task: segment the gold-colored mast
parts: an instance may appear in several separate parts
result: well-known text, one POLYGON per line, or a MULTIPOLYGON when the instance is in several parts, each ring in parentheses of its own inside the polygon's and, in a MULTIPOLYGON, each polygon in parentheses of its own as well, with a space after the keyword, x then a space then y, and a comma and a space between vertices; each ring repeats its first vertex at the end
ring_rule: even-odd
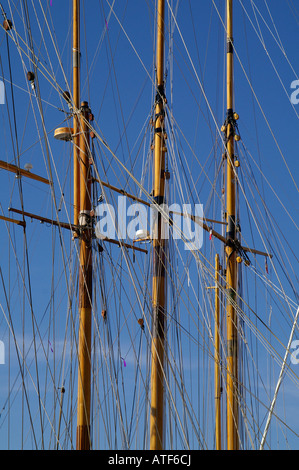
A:
POLYGON ((87 122, 90 111, 87 102, 81 103, 80 124, 80 137, 79 141, 80 151, 80 206, 81 210, 79 216, 80 240, 80 262, 79 285, 79 326, 78 381, 77 442, 76 444, 77 450, 89 450, 91 441, 90 438, 90 406, 91 384, 91 330, 92 308, 92 228, 90 220, 91 204, 91 181, 89 151, 89 132, 87 122))
POLYGON ((80 208, 80 181, 79 158, 79 119, 77 115, 77 111, 80 105, 80 0, 73 0, 73 102, 74 106, 73 129, 73 133, 74 155, 73 159, 74 187, 73 191, 74 195, 74 224, 78 225, 78 220, 80 208))
POLYGON ((220 255, 216 254, 215 259, 215 385, 214 383, 215 390, 215 419, 216 427, 215 425, 216 443, 216 450, 221 450, 221 377, 220 354, 220 310, 219 287, 219 272, 220 268, 219 261, 219 256, 220 255))
POLYGON ((227 0, 226 4, 227 24, 227 125, 226 129, 227 145, 227 169, 226 192, 227 229, 226 238, 226 278, 227 300, 226 316, 227 318, 227 429, 227 446, 228 450, 238 450, 238 350, 237 327, 237 318, 235 306, 236 296, 236 251, 234 246, 236 237, 236 220, 235 216, 236 212, 235 189, 234 152, 234 142, 235 136, 234 115, 233 108, 234 104, 233 67, 233 0, 227 0))
MULTIPOLYGON (((162 225, 161 215, 158 214, 154 240, 153 241, 153 287, 152 300, 153 314, 152 347, 151 382, 151 400, 150 423, 150 450, 161 450, 163 447, 164 417, 164 359, 165 305, 165 263, 166 259, 165 254, 166 244, 161 235, 162 225)), ((164 109, 165 103, 164 78, 164 24, 165 4, 164 0, 158 0, 157 23, 157 49, 156 68, 157 90, 155 113, 155 121, 154 128, 155 132, 154 147, 154 198, 156 203, 160 205, 164 203, 165 173, 164 109)))
POLYGON ((73 128, 74 162, 73 166, 74 188, 74 225, 79 226, 80 238, 79 306, 79 333, 78 356, 78 394, 76 446, 77 450, 90 450, 90 402, 91 380, 91 322, 92 300, 92 235, 90 223, 91 199, 91 182, 89 152, 89 133, 87 122, 90 111, 86 102, 82 103, 80 108, 80 0, 73 0, 73 107, 74 111, 73 128))

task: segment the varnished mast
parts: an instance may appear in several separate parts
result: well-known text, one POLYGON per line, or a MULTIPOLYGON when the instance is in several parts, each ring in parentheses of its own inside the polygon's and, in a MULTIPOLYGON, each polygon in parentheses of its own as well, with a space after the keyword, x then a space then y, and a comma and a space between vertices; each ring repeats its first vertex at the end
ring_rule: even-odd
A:
MULTIPOLYGON (((154 257, 153 264, 153 292, 152 296, 153 316, 152 343, 151 386, 150 440, 150 446, 151 450, 159 450, 163 448, 164 410, 164 348, 165 320, 165 263, 166 259, 165 254, 166 245, 161 236, 162 222, 160 214, 157 219, 156 236, 153 241, 153 252, 154 257)), ((164 203, 164 194, 165 182, 164 178, 165 168, 164 114, 165 93, 164 90, 164 17, 165 7, 164 0, 158 0, 157 23, 157 59, 156 68, 157 90, 155 113, 155 121, 154 128, 155 132, 154 147, 154 198, 156 203, 160 205, 164 203)))
POLYGON ((236 252, 235 248, 236 232, 236 224, 235 175, 234 164, 235 114, 233 110, 234 105, 233 68, 233 0, 227 0, 226 4, 227 24, 227 119, 226 123, 227 151, 227 170, 226 193, 227 231, 226 235, 227 239, 226 244, 226 273, 227 307, 226 313, 227 321, 227 424, 227 446, 228 450, 234 450, 238 449, 238 354, 237 328, 237 318, 235 306, 236 296, 236 252))
POLYGON ((88 103, 83 102, 81 106, 80 141, 79 139, 80 151, 80 206, 81 210, 79 216, 80 238, 80 261, 79 284, 79 341, 78 364, 78 384, 77 439, 77 450, 89 450, 91 441, 90 436, 90 405, 91 383, 91 330, 92 308, 92 228, 90 220, 91 202, 91 179, 89 157, 89 132, 87 122, 90 111, 88 107, 88 103))
POLYGON ((80 0, 73 0, 73 98, 74 110, 75 110, 73 118, 73 138, 74 150, 73 148, 74 155, 73 162, 74 184, 73 192, 74 194, 74 224, 78 225, 78 220, 80 208, 80 180, 79 157, 79 119, 76 112, 80 106, 80 0))
POLYGON ((87 102, 83 102, 80 108, 80 0, 73 0, 73 77, 74 133, 73 137, 74 153, 74 225, 79 225, 80 241, 79 304, 79 332, 78 355, 78 393, 76 446, 77 450, 90 450, 90 402, 91 380, 91 322, 92 300, 92 234, 90 224, 91 196, 91 182, 89 152, 89 132, 86 122, 90 113, 87 102))
POLYGON ((221 450, 221 373, 220 350, 220 304, 219 291, 220 293, 219 284, 219 272, 220 268, 219 261, 219 256, 220 255, 216 254, 215 259, 215 420, 216 450, 221 450))

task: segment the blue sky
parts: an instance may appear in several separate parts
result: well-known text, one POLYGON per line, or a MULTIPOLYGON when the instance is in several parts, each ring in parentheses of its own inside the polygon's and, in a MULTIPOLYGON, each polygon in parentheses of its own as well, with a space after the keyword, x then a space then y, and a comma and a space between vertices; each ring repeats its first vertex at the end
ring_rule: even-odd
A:
MULTIPOLYGON (((235 90, 235 109, 240 117, 238 124, 242 140, 238 147, 241 165, 244 169, 242 184, 254 213, 249 212, 240 188, 240 202, 242 233, 249 245, 264 251, 262 232, 268 248, 285 249, 286 271, 293 283, 291 287, 278 261, 273 267, 269 262, 271 280, 278 286, 274 266, 280 276, 287 295, 295 301, 294 289, 298 288, 298 147, 299 142, 298 123, 299 107, 290 103, 291 83, 298 78, 299 62, 298 49, 299 15, 293 2, 278 0, 274 2, 234 2, 235 90), (279 240, 276 247, 267 231, 267 221, 262 205, 263 198, 277 223, 277 233, 286 237, 287 243, 279 240)), ((121 162, 140 180, 146 159, 142 150, 150 145, 149 137, 142 139, 151 116, 155 33, 153 1, 130 0, 115 3, 114 13, 110 13, 108 1, 86 0, 82 12, 82 57, 81 98, 89 102, 95 117, 95 127, 121 162)), ((220 203, 218 198, 210 200, 211 183, 222 152, 218 131, 225 118, 225 39, 223 23, 225 10, 223 1, 203 2, 185 0, 178 3, 177 21, 172 44, 174 54, 169 56, 169 33, 166 39, 166 86, 169 109, 174 114, 177 152, 168 151, 172 185, 169 192, 178 203, 188 196, 188 184, 204 205, 207 217, 220 217, 220 203), (215 136, 219 142, 215 152, 215 136), (183 188, 183 196, 179 191, 179 183, 183 188)), ((70 165, 71 143, 56 142, 53 137, 54 129, 63 125, 67 107, 57 92, 71 86, 71 2, 53 0, 51 7, 47 1, 35 2, 37 19, 32 4, 28 1, 35 52, 39 59, 39 80, 49 144, 56 199, 59 206, 61 191, 65 193, 65 204, 59 218, 64 222, 71 213, 72 198, 70 165), (40 5, 44 8, 51 33, 44 18, 40 5)), ((27 236, 34 310, 42 325, 41 334, 47 339, 47 322, 54 312, 59 312, 57 323, 50 326, 51 334, 57 329, 56 354, 61 353, 62 338, 57 325, 66 325, 64 269, 56 230, 28 219, 27 236), (51 298, 52 282, 57 286, 55 304, 51 298), (57 270, 52 272, 53 258, 57 270), (55 243, 54 259, 51 251, 55 243)), ((40 145, 35 120, 39 115, 37 103, 33 98, 35 114, 31 111, 30 94, 25 74, 33 68, 23 44, 19 51, 11 38, 9 42, 15 109, 21 167, 30 162, 35 173, 47 177, 47 160, 44 143, 40 145)), ((1 231, 1 267, 14 314, 21 316, 24 304, 28 316, 26 345, 32 341, 28 300, 22 294, 20 273, 14 260, 15 248, 28 287, 27 271, 23 271, 24 252, 23 235, 19 226, 13 229, 11 240, 6 228, 1 231)), ((8 59, 5 34, 3 30, 0 34, 0 50, 11 128, 7 119, 7 106, 0 108, 2 152, 2 159, 12 163, 15 148, 11 144, 10 132, 15 133, 8 59)), ((22 178, 25 211, 53 218, 53 207, 49 189, 41 184, 22 178)), ((110 153, 96 143, 99 171, 103 180, 132 192, 138 192, 138 187, 121 168, 110 153)), ((255 301, 249 294, 250 305, 266 321, 272 311, 274 330, 283 343, 287 342, 291 323, 280 319, 280 312, 262 290, 255 301)), ((9 216, 8 206, 20 208, 20 195, 14 175, 1 172, 1 204, 4 215, 9 216)), ((4 1, 3 6, 9 18, 13 17, 19 36, 27 41, 20 5, 15 12, 12 2, 4 1)), ((1 402, 6 403, 3 388, 7 389, 8 363, 0 371, 5 378, 1 383, 1 402)), ((151 191, 151 166, 150 162, 144 181, 145 190, 151 191)), ((3 316, 0 326, 0 333, 7 345, 7 322, 3 316)), ((206 238, 202 253, 213 261, 213 251, 206 238)), ((72 243, 68 233, 64 233, 65 253, 69 252, 72 243)), ((0 299, 4 311, 8 314, 3 288, 0 299)), ((0 432, 4 432, 3 447, 7 446, 7 432, 4 424, 0 432)), ((16 319, 17 336, 21 338, 21 323, 16 319)), ((288 383, 287 396, 294 394, 292 383, 288 383)), ((257 269, 264 273, 264 258, 257 269)), ((298 447, 297 440, 290 439, 291 446, 298 447)), ((177 1, 169 2, 176 13, 177 1)), ((292 401, 288 418, 294 414, 292 401)), ((217 191, 221 193, 221 183, 217 180, 217 191)), ((172 16, 167 13, 167 29, 172 16)), ((15 354, 10 358, 15 366, 15 354)), ((191 272, 197 274, 193 265, 191 272)))

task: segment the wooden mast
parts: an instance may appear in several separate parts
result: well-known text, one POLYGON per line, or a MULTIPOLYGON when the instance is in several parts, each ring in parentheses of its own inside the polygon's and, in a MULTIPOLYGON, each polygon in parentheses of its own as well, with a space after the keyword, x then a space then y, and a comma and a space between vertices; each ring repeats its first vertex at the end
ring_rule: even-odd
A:
POLYGON ((226 250, 226 279, 227 301, 226 313, 227 321, 227 430, 227 446, 228 450, 234 450, 238 449, 238 353, 237 328, 237 318, 235 306, 236 296, 236 251, 235 247, 236 231, 236 222, 235 218, 236 212, 234 157, 235 121, 233 108, 234 104, 233 67, 233 0, 227 0, 226 4, 227 26, 227 118, 226 122, 227 154, 226 206, 227 217, 226 250))
POLYGON ((216 450, 221 450, 221 380, 220 345, 220 310, 219 287, 219 256, 220 255, 216 254, 215 259, 215 386, 215 420, 216 424, 215 428, 216 440, 216 450))
POLYGON ((81 104, 80 125, 80 138, 79 142, 80 148, 80 206, 81 210, 79 216, 80 242, 80 262, 79 285, 79 329, 78 376, 77 445, 76 443, 77 450, 90 450, 90 406, 91 384, 91 330, 92 308, 92 228, 90 215, 91 207, 91 179, 89 157, 89 131, 87 122, 90 112, 87 101, 81 104))
POLYGON ((78 220, 80 208, 80 181, 79 158, 79 121, 77 113, 80 105, 80 0, 73 0, 73 108, 74 112, 73 119, 73 136, 74 152, 73 163, 74 185, 73 191, 74 195, 74 224, 78 225, 78 220))
MULTIPOLYGON (((162 222, 160 213, 158 213, 155 230, 155 236, 153 242, 153 283, 152 304, 153 320, 152 337, 151 390, 150 431, 150 450, 161 450, 163 446, 164 414, 164 357, 165 303, 165 263, 166 259, 165 254, 166 245, 161 236, 162 222)), ((164 203, 164 192, 165 182, 164 178, 165 166, 164 118, 165 91, 164 90, 164 22, 165 4, 164 0, 158 0, 157 23, 157 45, 156 72, 157 88, 154 131, 155 131, 154 148, 154 199, 156 204, 160 205, 164 203)))
POLYGON ((78 356, 78 393, 76 446, 77 450, 90 450, 90 401, 91 379, 91 322, 92 300, 92 250, 91 246, 92 236, 90 221, 91 199, 91 181, 89 157, 89 132, 86 122, 90 113, 87 102, 83 102, 80 109, 80 0, 73 0, 73 108, 74 112, 73 123, 73 137, 74 153, 73 157, 74 197, 74 225, 79 226, 80 236, 79 308, 79 333, 78 356))

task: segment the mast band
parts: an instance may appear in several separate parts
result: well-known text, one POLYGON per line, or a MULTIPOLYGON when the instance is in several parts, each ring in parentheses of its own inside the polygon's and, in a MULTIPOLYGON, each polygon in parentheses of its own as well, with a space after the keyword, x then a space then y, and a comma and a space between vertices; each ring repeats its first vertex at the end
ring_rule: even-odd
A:
POLYGON ((80 59, 80 52, 77 50, 73 50, 73 65, 74 69, 76 67, 78 68, 79 67, 80 59))
POLYGON ((228 38, 227 45, 227 53, 231 53, 235 52, 233 50, 233 40, 232 38, 228 38))
POLYGON ((156 104, 162 103, 164 99, 165 100, 166 96, 165 98, 164 84, 160 85, 157 86, 156 100, 156 104))

